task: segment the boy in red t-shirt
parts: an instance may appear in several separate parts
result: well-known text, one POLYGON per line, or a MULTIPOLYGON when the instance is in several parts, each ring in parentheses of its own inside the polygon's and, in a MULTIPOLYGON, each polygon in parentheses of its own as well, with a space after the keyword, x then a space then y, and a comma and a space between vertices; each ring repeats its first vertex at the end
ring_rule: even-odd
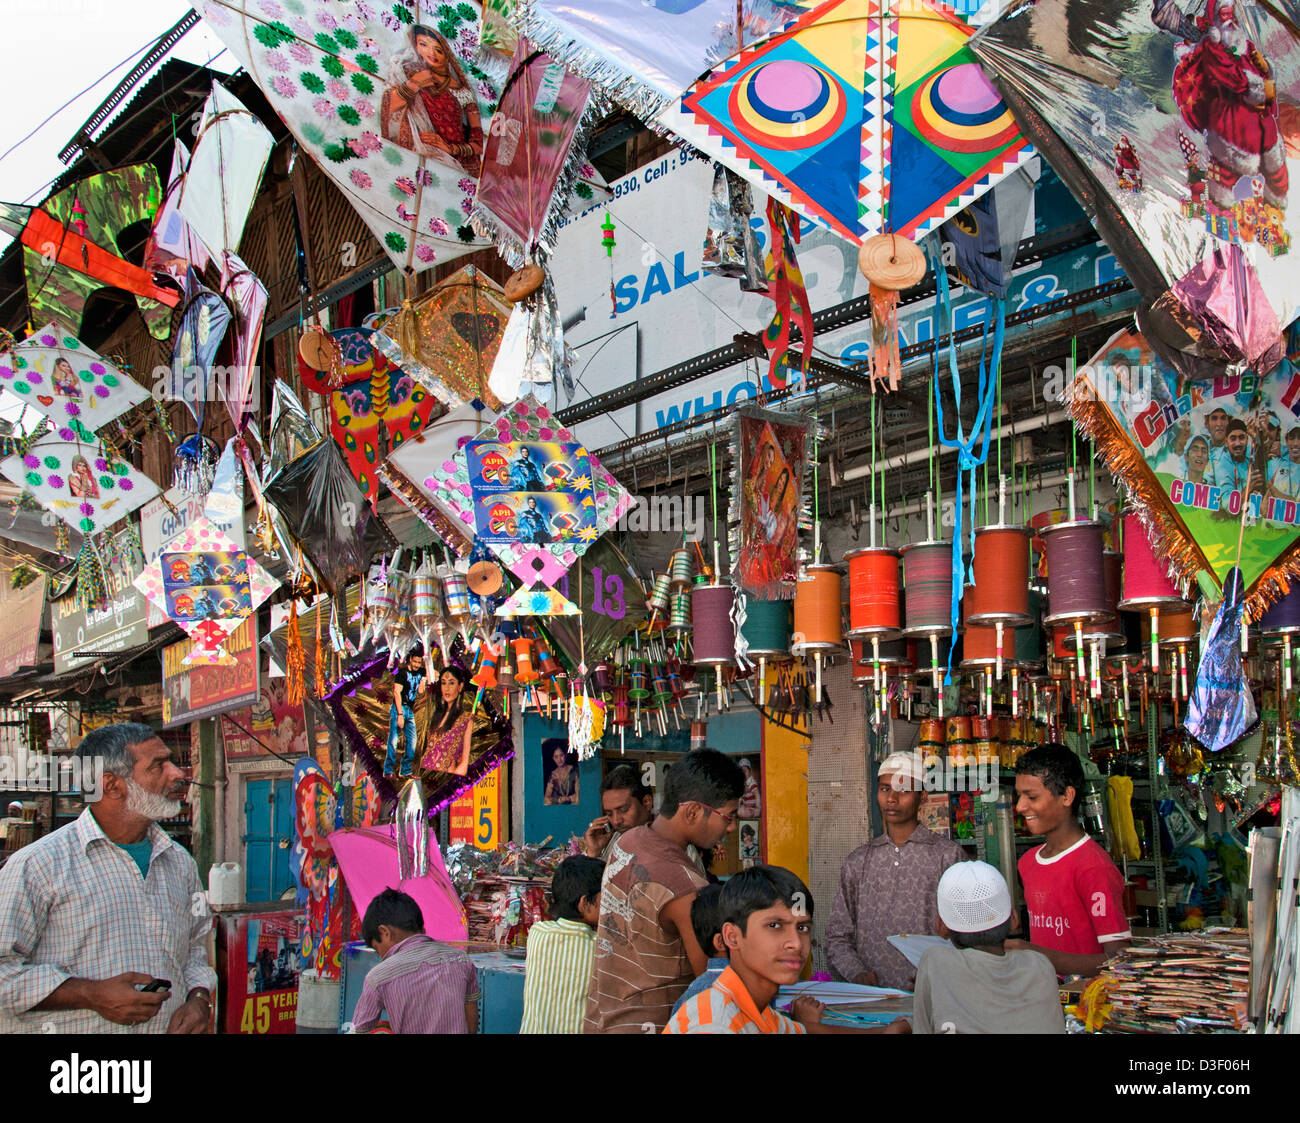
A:
POLYGON ((1016 811, 1023 815, 1030 832, 1043 835, 1046 842, 1023 855, 1018 865, 1030 921, 1030 941, 1007 940, 1005 948, 1034 948, 1047 956, 1059 975, 1095 976, 1108 958, 1126 946, 1131 936, 1123 905, 1123 877, 1105 850, 1087 835, 1076 818, 1086 778, 1078 756, 1063 745, 1048 744, 1024 753, 1016 762, 1016 811))

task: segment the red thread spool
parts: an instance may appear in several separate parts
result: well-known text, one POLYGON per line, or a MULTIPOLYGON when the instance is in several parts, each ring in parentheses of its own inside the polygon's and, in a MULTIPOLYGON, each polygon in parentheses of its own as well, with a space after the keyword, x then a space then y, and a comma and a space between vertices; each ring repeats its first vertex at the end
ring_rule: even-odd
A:
POLYGON ((696 585, 692 591, 692 609, 694 664, 710 666, 732 665, 735 658, 735 642, 734 625, 731 615, 735 597, 734 587, 729 584, 701 584, 696 585))
POLYGON ((1044 540, 1048 569, 1049 611, 1044 622, 1051 625, 1077 622, 1088 623, 1104 619, 1114 610, 1107 608, 1103 557, 1104 549, 1102 524, 1088 519, 1048 525, 1039 531, 1044 540))
MULTIPOLYGON (((960 664, 961 669, 980 668, 996 664, 997 648, 995 625, 976 625, 969 623, 970 618, 968 612, 974 600, 974 586, 966 586, 962 600, 962 608, 964 624, 962 635, 962 658, 960 664)), ((1004 664, 1008 664, 1014 653, 1014 632, 1004 628, 1003 653, 1004 664)))
POLYGON ((833 565, 809 565, 797 580, 794 602, 794 630, 791 651, 795 656, 838 649, 843 647, 842 569, 833 565))
POLYGON ((1137 610, 1153 608, 1185 608, 1187 603, 1168 576, 1165 564, 1157 557, 1145 527, 1136 515, 1130 512, 1125 514, 1123 522, 1123 544, 1124 566, 1121 598, 1116 606, 1122 610, 1137 610))
POLYGON ((1023 526, 995 525, 976 529, 973 560, 974 584, 966 590, 966 596, 972 599, 966 621, 972 625, 990 625, 1001 622, 1005 625, 1018 626, 1030 622, 1029 591, 1030 529, 1023 526))
POLYGON ((950 635, 952 631, 951 610, 952 580, 952 541, 929 541, 904 545, 900 550, 903 559, 905 578, 904 596, 906 623, 903 633, 910 636, 950 635))
MULTIPOLYGON (((1103 619, 1084 625, 1082 629, 1085 645, 1090 645, 1092 641, 1103 639, 1117 643, 1124 640, 1125 634, 1118 613, 1118 599, 1122 583, 1123 555, 1115 551, 1106 550, 1103 555, 1103 570, 1106 604, 1113 611, 1103 619)), ((1076 645, 1073 630, 1065 641, 1069 651, 1074 652, 1076 645)))
POLYGON ((867 546, 844 555, 849 567, 849 638, 894 637, 899 633, 901 621, 899 554, 895 548, 867 546))

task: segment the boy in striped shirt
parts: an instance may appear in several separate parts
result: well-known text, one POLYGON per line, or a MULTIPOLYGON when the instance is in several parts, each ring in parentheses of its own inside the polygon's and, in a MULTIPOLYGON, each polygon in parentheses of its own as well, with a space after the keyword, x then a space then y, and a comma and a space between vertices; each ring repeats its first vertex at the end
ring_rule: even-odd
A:
POLYGON ((551 884, 554 919, 535 923, 528 932, 523 1017, 520 1033, 580 1034, 593 960, 595 929, 598 921, 604 861, 586 856, 573 856, 557 865, 551 884))
POLYGON ((770 1008, 780 986, 796 983, 811 949, 812 895, 799 877, 785 868, 760 865, 733 875, 723 886, 718 908, 723 918, 722 939, 730 955, 729 964, 709 987, 690 997, 670 1019, 664 1031, 670 1034, 795 1034, 808 1032, 801 1021, 819 1021, 818 1005, 804 998, 795 1001, 792 1018, 770 1008))

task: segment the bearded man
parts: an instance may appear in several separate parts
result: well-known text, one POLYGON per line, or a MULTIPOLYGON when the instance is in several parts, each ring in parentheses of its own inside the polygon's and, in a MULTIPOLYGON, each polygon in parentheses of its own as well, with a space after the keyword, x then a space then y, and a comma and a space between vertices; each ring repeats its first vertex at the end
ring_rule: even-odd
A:
POLYGON ((186 785, 183 771, 172 762, 170 750, 147 725, 125 722, 93 730, 74 753, 83 776, 100 778, 80 785, 89 804, 78 819, 16 852, 0 872, 0 1033, 208 1033, 216 975, 207 962, 205 943, 212 922, 194 859, 156 824, 179 814, 186 785))

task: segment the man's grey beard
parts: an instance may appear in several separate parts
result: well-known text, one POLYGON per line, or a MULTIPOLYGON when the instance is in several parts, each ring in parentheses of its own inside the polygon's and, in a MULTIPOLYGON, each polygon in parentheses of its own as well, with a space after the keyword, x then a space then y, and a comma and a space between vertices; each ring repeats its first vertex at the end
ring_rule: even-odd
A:
POLYGON ((127 794, 127 810, 156 822, 178 816, 183 806, 182 801, 169 799, 163 795, 151 792, 146 789, 131 777, 126 777, 127 794))

